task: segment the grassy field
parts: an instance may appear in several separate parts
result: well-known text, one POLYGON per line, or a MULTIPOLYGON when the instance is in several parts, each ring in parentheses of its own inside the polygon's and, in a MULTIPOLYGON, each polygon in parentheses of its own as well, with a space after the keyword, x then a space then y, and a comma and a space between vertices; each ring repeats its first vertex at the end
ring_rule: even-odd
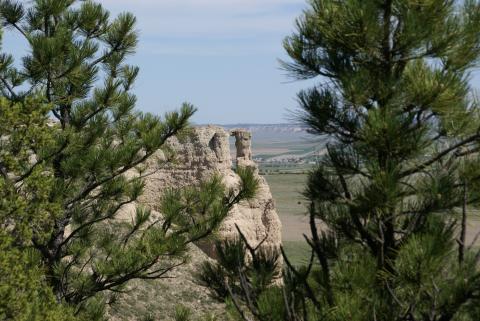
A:
MULTIPOLYGON (((259 171, 266 179, 270 186, 275 202, 277 211, 282 222, 282 240, 284 248, 292 261, 298 264, 305 261, 309 256, 309 248, 304 239, 303 234, 309 235, 308 219, 305 214, 306 210, 306 203, 301 194, 305 186, 307 175, 305 175, 314 167, 307 162, 314 159, 320 154, 325 142, 323 139, 318 140, 300 135, 287 135, 277 138, 277 134, 263 137, 257 134, 253 142, 253 154, 269 162, 259 162, 259 171), (293 157, 297 155, 307 155, 309 154, 314 158, 303 157, 304 163, 300 164, 295 162, 285 162, 280 159, 284 156, 293 157)), ((476 239, 476 235, 480 233, 480 211, 469 209, 468 213, 467 234, 467 246, 476 240, 475 246, 480 245, 480 238, 476 239)))
POLYGON ((296 264, 305 262, 309 257, 309 248, 304 239, 303 234, 310 235, 309 230, 308 219, 305 214, 306 210, 305 206, 306 202, 301 193, 305 186, 307 175, 303 174, 277 174, 273 175, 266 175, 264 176, 269 184, 273 196, 275 201, 276 208, 282 222, 282 240, 284 248, 289 258, 296 264))
POLYGON ((308 264, 311 254, 311 249, 308 245, 305 240, 301 241, 287 241, 283 242, 283 247, 289 261, 295 266, 306 265, 308 264))
MULTIPOLYGON (((275 201, 276 208, 282 223, 282 240, 284 248, 289 258, 296 264, 304 263, 310 256, 309 248, 304 239, 303 234, 310 235, 310 231, 308 223, 308 219, 306 215, 306 201, 301 194, 305 186, 307 174, 288 174, 282 173, 280 174, 268 174, 264 176, 269 184, 271 191, 275 201)), ((467 245, 469 245, 474 241, 477 234, 480 233, 480 211, 471 209, 468 211, 467 234, 467 245)), ((478 246, 480 243, 480 238, 475 241, 474 246, 478 246)))
POLYGON ((278 162, 279 163, 259 163, 259 170, 261 175, 269 175, 290 174, 305 174, 311 171, 314 165, 308 164, 283 163, 282 163, 278 162))
POLYGON ((277 175, 265 175, 275 201, 276 208, 282 222, 282 233, 283 241, 296 241, 303 240, 302 234, 308 232, 308 221, 305 215, 305 200, 301 193, 305 185, 306 179, 306 175, 302 174, 279 174, 277 175))

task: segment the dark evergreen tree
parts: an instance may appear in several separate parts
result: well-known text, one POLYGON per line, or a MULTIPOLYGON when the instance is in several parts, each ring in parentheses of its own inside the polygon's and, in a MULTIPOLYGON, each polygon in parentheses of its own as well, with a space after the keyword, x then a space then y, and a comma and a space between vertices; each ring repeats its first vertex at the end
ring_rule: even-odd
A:
POLYGON ((467 218, 479 201, 479 150, 480 135, 479 106, 469 83, 471 72, 478 65, 480 54, 480 2, 472 0, 459 1, 445 0, 310 0, 309 7, 297 21, 297 31, 285 40, 284 46, 292 60, 282 65, 294 79, 318 79, 318 86, 299 93, 300 119, 310 127, 311 133, 330 137, 327 152, 309 178, 305 196, 310 200, 309 213, 311 230, 307 241, 313 253, 309 266, 295 267, 286 259, 284 286, 264 289, 277 294, 257 297, 254 290, 260 270, 252 260, 255 272, 245 279, 234 274, 238 267, 222 261, 204 268, 203 279, 212 281, 217 292, 227 294, 234 301, 240 320, 389 320, 416 321, 479 320, 480 286, 479 252, 466 240, 467 218), (237 293, 229 290, 235 285, 242 290, 237 293))
MULTIPOLYGON (((46 279, 58 301, 73 306, 77 315, 89 312, 90 320, 102 317, 104 303, 111 302, 128 281, 134 279, 152 279, 165 277, 168 272, 184 262, 188 244, 208 236, 216 229, 233 204, 255 193, 256 183, 250 171, 240 170, 242 184, 237 191, 227 191, 218 177, 182 192, 168 193, 163 205, 163 219, 153 218, 148 210, 139 208, 131 225, 114 220, 122 206, 134 202, 142 192, 142 177, 149 174, 142 171, 141 164, 164 146, 167 139, 184 132, 195 109, 186 103, 178 112, 167 113, 163 118, 135 111, 135 97, 130 91, 140 69, 126 64, 127 58, 134 53, 137 42, 134 16, 124 13, 113 19, 101 5, 92 1, 60 0, 37 0, 29 2, 0 0, 0 16, 4 27, 22 37, 29 49, 25 56, 2 54, 0 58, 0 89, 5 97, 24 106, 32 116, 44 109, 30 108, 37 106, 47 106, 47 112, 58 121, 49 124, 49 141, 38 141, 35 135, 22 138, 30 143, 22 151, 16 150, 21 145, 10 145, 14 152, 3 155, 0 161, 3 178, 8 180, 13 193, 21 194, 28 203, 23 211, 27 225, 31 232, 30 245, 39 253, 46 272, 46 279), (9 167, 8 158, 26 157, 25 151, 29 151, 31 157, 19 167, 9 167), (49 184, 47 189, 23 189, 27 181, 33 184, 49 184), (141 174, 131 179, 124 174, 135 167, 141 174), (28 102, 32 96, 39 97, 39 104, 30 106, 28 102), (53 206, 42 206, 43 201, 53 206)), ((11 140, 30 124, 26 123, 13 127, 11 140)), ((6 116, 0 115, 2 125, 6 116)))

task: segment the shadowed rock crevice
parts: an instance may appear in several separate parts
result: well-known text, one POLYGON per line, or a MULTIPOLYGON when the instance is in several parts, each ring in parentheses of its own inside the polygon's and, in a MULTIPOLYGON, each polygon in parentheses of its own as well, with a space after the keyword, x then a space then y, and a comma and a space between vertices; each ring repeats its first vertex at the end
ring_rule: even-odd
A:
POLYGON ((211 139, 208 145, 210 148, 215 154, 218 159, 221 155, 221 143, 219 135, 216 132, 211 139))

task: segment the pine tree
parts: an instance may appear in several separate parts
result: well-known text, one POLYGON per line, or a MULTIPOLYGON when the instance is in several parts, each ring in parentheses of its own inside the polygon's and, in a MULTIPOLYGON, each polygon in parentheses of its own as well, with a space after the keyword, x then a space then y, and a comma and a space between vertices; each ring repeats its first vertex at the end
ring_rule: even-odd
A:
MULTIPOLYGON (((218 177, 183 191, 168 192, 162 205, 163 219, 154 218, 148 209, 138 208, 131 224, 114 220, 122 207, 135 201, 142 194, 144 172, 141 165, 159 149, 166 149, 165 144, 168 138, 185 132, 195 108, 185 103, 179 111, 168 113, 162 118, 134 110, 136 98, 130 91, 140 70, 125 63, 129 56, 134 53, 137 42, 134 16, 124 13, 113 19, 101 5, 92 1, 60 0, 36 0, 27 5, 19 1, 0 1, 0 16, 4 26, 24 39, 29 48, 28 53, 20 59, 14 60, 15 55, 4 54, 0 55, 0 89, 5 97, 24 106, 29 106, 28 100, 38 96, 41 106, 47 106, 49 115, 57 120, 48 124, 49 140, 38 142, 35 136, 26 137, 30 160, 16 170, 11 186, 15 193, 20 193, 28 203, 24 213, 35 218, 28 227, 31 232, 30 244, 39 254, 46 271, 46 279, 58 301, 71 305, 77 315, 89 313, 90 320, 102 317, 104 304, 114 301, 116 293, 121 292, 130 279, 152 279, 166 277, 168 272, 185 262, 188 244, 208 236, 217 228, 232 206, 241 200, 252 196, 256 188, 256 182, 251 173, 245 170, 239 172, 243 180, 237 191, 227 191, 218 177), (35 194, 21 188, 28 180, 33 184, 49 184, 40 196, 49 206, 42 207, 35 194), (131 178, 124 173, 135 168, 141 175, 131 178)), ((7 167, 1 158, 2 174, 6 179, 14 169, 7 167)), ((21 136, 21 129, 28 128, 26 123, 12 129, 12 133, 21 136)), ((32 116, 41 109, 28 109, 32 116)), ((27 155, 14 153, 12 159, 27 155)))
POLYGON ((46 175, 43 166, 39 166, 18 185, 18 177, 23 173, 23 169, 30 167, 32 154, 30 149, 33 140, 36 146, 41 146, 49 143, 51 137, 46 121, 48 108, 37 101, 29 99, 25 104, 11 102, 4 98, 0 98, 0 174, 0 308, 0 320, 36 320, 40 321, 75 320, 72 310, 57 303, 51 289, 45 281, 45 274, 40 257, 31 247, 32 228, 42 226, 45 222, 49 212, 57 209, 58 204, 49 200, 48 196, 53 187, 53 180, 46 175))
POLYGON ((43 105, 39 99, 30 98, 21 103, 15 103, 1 96, 0 101, 0 255, 0 320, 12 320, 16 321, 29 320, 47 321, 66 320, 75 320, 72 310, 57 303, 51 289, 45 281, 45 275, 40 258, 31 248, 32 229, 43 225, 49 212, 58 209, 57 204, 49 199, 48 196, 53 187, 53 182, 45 172, 46 168, 40 165, 21 180, 18 178, 23 174, 25 169, 30 167, 32 160, 32 144, 36 146, 44 146, 50 143, 51 137, 47 121, 48 106, 43 105))
POLYGON ((479 320, 480 286, 479 251, 466 241, 467 218, 479 201, 479 150, 480 135, 479 106, 469 83, 471 72, 478 65, 480 54, 480 5, 479 1, 415 0, 310 0, 308 8, 297 21, 297 31, 285 40, 284 46, 291 60, 282 64, 294 79, 316 79, 319 85, 299 93, 300 119, 309 126, 311 133, 329 137, 327 152, 309 178, 305 194, 309 200, 310 236, 306 239, 312 251, 311 263, 303 267, 293 266, 285 255, 284 286, 271 288, 276 294, 256 295, 255 286, 260 270, 252 263, 254 273, 245 273, 243 279, 228 273, 239 269, 224 262, 204 268, 204 279, 217 273, 217 290, 240 289, 237 293, 230 291, 228 296, 233 300, 240 320, 423 320, 479 320), (275 312, 268 312, 264 306, 275 306, 275 312))

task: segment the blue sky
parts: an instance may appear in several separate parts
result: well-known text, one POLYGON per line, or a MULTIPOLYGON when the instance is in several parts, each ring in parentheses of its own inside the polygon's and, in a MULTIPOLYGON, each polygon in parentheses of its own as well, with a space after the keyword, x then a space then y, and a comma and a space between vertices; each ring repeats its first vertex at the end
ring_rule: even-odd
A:
POLYGON ((300 88, 305 87, 306 83, 292 83, 279 68, 278 58, 286 58, 282 46, 282 39, 293 31, 294 20, 302 11, 306 4, 304 0, 103 0, 104 5, 114 13, 129 11, 137 15, 140 34, 140 45, 132 62, 141 67, 141 73, 135 88, 138 99, 138 107, 142 110, 159 114, 177 107, 184 101, 192 103, 199 109, 193 120, 197 123, 271 123, 286 122, 287 109, 295 109, 295 94, 300 88))
MULTIPOLYGON (((137 28, 140 34, 140 42, 137 52, 129 62, 140 67, 141 71, 134 90, 138 98, 137 109, 159 114, 178 108, 182 102, 190 102, 199 109, 192 121, 199 124, 266 123, 288 122, 288 111, 296 108, 295 95, 302 88, 310 86, 312 82, 292 82, 279 67, 278 59, 286 59, 281 41, 294 30, 294 21, 306 6, 307 0, 102 0, 101 3, 115 15, 125 10, 134 13, 138 20, 137 28)), ((4 39, 4 48, 11 53, 20 52, 23 46, 7 32, 4 39)), ((480 76, 473 83, 478 88, 480 76)))

